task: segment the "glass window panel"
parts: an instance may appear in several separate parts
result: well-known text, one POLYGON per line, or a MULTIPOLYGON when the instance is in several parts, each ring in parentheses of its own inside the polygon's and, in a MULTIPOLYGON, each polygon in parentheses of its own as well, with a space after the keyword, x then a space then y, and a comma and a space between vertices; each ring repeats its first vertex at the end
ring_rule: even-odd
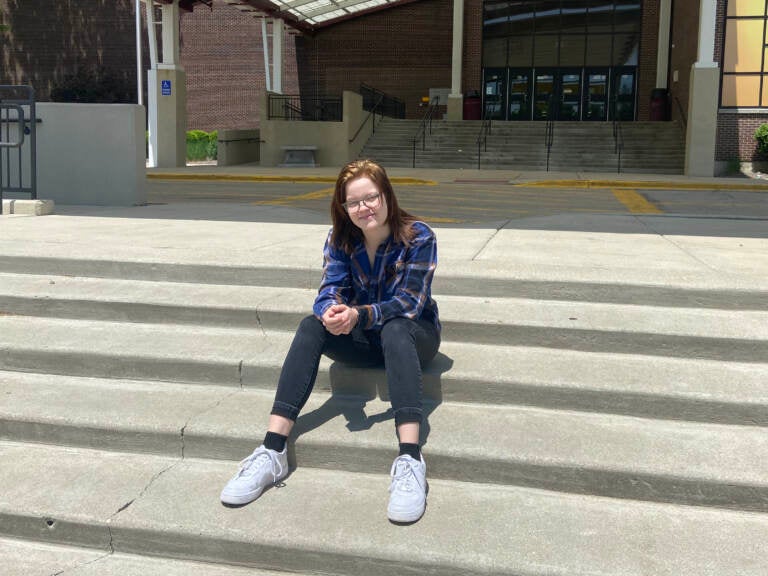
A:
POLYGON ((560 37, 560 66, 576 66, 580 67, 584 65, 584 56, 586 44, 586 36, 582 35, 564 35, 560 37))
POLYGON ((761 16, 765 14, 765 0, 728 0, 728 5, 727 16, 761 16))
POLYGON ((582 33, 586 30, 587 16, 587 12, 589 0, 571 0, 562 3, 561 26, 563 34, 578 33, 582 33))
POLYGON ((760 72, 764 43, 759 40, 763 37, 764 20, 726 20, 726 40, 723 70, 727 72, 760 72))
POLYGON ((587 38, 586 64, 590 66, 612 66, 611 60, 613 35, 607 34, 601 34, 599 35, 589 35, 587 38))
POLYGON ((558 66, 558 35, 537 35, 535 39, 534 66, 558 66))
POLYGON ((614 32, 639 32, 641 23, 641 11, 639 2, 634 2, 624 3, 617 1, 614 14, 614 32))
POLYGON ((506 59, 507 53, 507 38, 486 38, 483 44, 483 67, 506 67, 507 63, 506 59))
POLYGON ((612 33, 613 8, 614 10, 613 2, 601 0, 596 0, 591 3, 588 10, 587 19, 587 25, 589 33, 612 33))
POLYGON ((759 91, 760 86, 761 76, 757 75, 723 75, 722 102, 722 106, 729 107, 739 106, 740 107, 754 107, 758 106, 759 91))
POLYGON ((535 25, 536 29, 536 33, 558 33, 560 29, 560 4, 559 0, 547 0, 536 3, 536 20, 535 25))
POLYGON ((510 2, 509 13, 510 29, 510 33, 524 35, 532 34, 534 29, 534 5, 530 2, 521 2, 510 2))
POLYGON ((508 47, 508 66, 515 67, 529 67, 533 65, 533 35, 527 36, 518 36, 510 37, 508 47))
POLYGON ((627 66, 634 66, 638 64, 639 44, 639 35, 633 34, 614 34, 613 59, 614 65, 627 66))
POLYGON ((508 31, 508 16, 507 12, 508 2, 488 2, 484 4, 484 19, 483 23, 484 27, 484 37, 494 37, 505 36, 508 31))

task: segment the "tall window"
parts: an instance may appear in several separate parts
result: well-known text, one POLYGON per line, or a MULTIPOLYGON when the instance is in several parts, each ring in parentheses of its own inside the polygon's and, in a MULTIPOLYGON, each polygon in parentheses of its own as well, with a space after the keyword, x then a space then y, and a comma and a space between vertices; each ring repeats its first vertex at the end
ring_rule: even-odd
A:
POLYGON ((728 0, 726 16, 725 37, 722 65, 721 107, 768 107, 768 0, 728 0))
POLYGON ((483 67, 532 67, 638 66, 641 16, 641 0, 485 0, 484 5, 483 67))

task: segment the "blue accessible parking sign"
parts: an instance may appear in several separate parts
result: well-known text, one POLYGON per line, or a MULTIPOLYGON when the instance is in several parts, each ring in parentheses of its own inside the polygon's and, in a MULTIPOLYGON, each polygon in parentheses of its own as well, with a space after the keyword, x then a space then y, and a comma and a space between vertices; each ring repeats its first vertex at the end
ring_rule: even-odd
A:
POLYGON ((171 80, 161 80, 161 92, 162 96, 170 96, 171 94, 171 80))

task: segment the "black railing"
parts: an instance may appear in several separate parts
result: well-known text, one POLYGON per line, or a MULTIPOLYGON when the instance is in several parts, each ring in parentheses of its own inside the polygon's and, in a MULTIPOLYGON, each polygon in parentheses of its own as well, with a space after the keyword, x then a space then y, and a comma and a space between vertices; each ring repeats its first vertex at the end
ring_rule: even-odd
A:
POLYGON ((268 99, 268 120, 306 121, 342 121, 343 106, 341 97, 307 97, 292 95, 283 95, 269 94, 268 99))
POLYGON ((481 167, 481 148, 487 152, 487 138, 491 131, 492 114, 489 114, 487 104, 483 113, 483 120, 477 140, 477 165, 478 171, 481 167))
POLYGON ((355 141, 365 125, 369 119, 372 120, 372 133, 375 133, 376 127, 376 117, 377 111, 383 119, 383 114, 381 113, 381 109, 384 100, 384 96, 380 96, 377 102, 370 109, 368 114, 361 124, 354 135, 349 141, 351 143, 355 141))
POLYGON ((623 134, 621 123, 616 112, 617 106, 614 100, 613 126, 614 152, 617 156, 617 172, 621 174, 621 157, 624 145, 623 134))
POLYGON ((546 167, 546 171, 549 171, 550 167, 550 162, 551 150, 553 145, 554 139, 554 121, 550 116, 547 120, 545 127, 545 146, 547 150, 546 167))
POLYGON ((412 148, 413 152, 412 163, 412 167, 415 168, 416 160, 416 147, 417 143, 421 138, 422 146, 422 150, 426 150, 426 142, 427 130, 431 136, 432 130, 432 119, 439 105, 439 96, 435 96, 430 102, 429 106, 423 117, 418 129, 412 140, 412 148))
POLYGON ((683 132, 685 133, 687 129, 687 117, 685 111, 679 98, 676 94, 674 100, 676 104, 681 117, 682 123, 683 132))
POLYGON ((383 116, 402 119, 405 118, 406 107, 404 102, 397 98, 387 94, 377 89, 365 84, 361 84, 359 91, 363 98, 363 109, 370 112, 375 106, 383 116))
POLYGON ((11 85, 2 85, 0 89, 0 215, 3 211, 3 192, 28 193, 33 200, 37 199, 36 140, 36 125, 40 120, 36 118, 35 95, 34 90, 31 86, 11 85))

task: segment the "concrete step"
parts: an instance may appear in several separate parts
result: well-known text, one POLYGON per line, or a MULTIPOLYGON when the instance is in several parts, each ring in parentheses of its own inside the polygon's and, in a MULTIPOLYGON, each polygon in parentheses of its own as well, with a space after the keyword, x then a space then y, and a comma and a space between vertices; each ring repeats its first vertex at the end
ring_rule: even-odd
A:
POLYGON ((284 576, 286 572, 278 572, 200 562, 196 562, 118 553, 108 549, 88 548, 49 544, 5 538, 0 538, 0 556, 3 560, 2 572, 3 576, 46 576, 62 574, 78 576, 284 576))
POLYGON ((258 502, 238 509, 225 508, 217 501, 221 487, 234 471, 232 463, 2 443, 0 447, 0 476, 4 488, 0 503, 0 533, 52 544, 71 544, 123 554, 138 554, 296 572, 383 576, 429 572, 448 576, 488 574, 571 575, 605 574, 628 575, 648 572, 649 548, 653 549, 653 575, 738 573, 745 576, 762 575, 767 546, 768 515, 575 495, 483 483, 481 473, 470 483, 432 479, 427 512, 420 522, 404 530, 385 521, 389 458, 381 460, 379 475, 299 467, 278 488, 267 491, 258 502))
MULTIPOLYGON (((766 381, 767 363, 753 360, 743 362, 573 351, 560 348, 537 348, 526 345, 515 346, 485 345, 445 341, 437 358, 424 370, 424 391, 427 398, 475 403, 517 404, 660 417, 761 425, 766 419, 759 414, 766 402, 760 383, 766 381)), ((292 338, 291 332, 263 332, 256 330, 152 324, 129 324, 14 317, 0 318, 3 340, 0 362, 2 370, 103 378, 118 378, 210 384, 222 386, 273 389, 292 338)), ((322 359, 316 387, 321 390, 370 395, 387 389, 383 371, 356 369, 322 359), (368 384, 361 392, 360 381, 368 384)))
MULTIPOLYGON (((472 482, 480 475, 485 483, 534 487, 573 493, 768 512, 768 439, 765 428, 696 423, 527 407, 445 402, 439 405, 429 403, 422 441, 430 462, 430 478, 472 482), (475 422, 483 422, 482 437, 495 440, 483 443, 472 429, 475 422)), ((9 441, 50 444, 170 456, 238 460, 260 443, 273 398, 273 391, 169 384, 2 373, 4 404, 0 410, 1 439, 9 441)), ((391 455, 394 434, 393 417, 388 402, 368 396, 333 396, 320 391, 312 396, 296 425, 291 460, 307 467, 362 472, 377 468, 391 455)))
MULTIPOLYGON (((586 302, 548 301, 519 298, 481 298, 466 296, 442 296, 439 303, 445 340, 495 344, 540 346, 598 352, 630 353, 750 362, 768 359, 768 312, 646 306, 586 302)), ((0 274, 0 311, 9 316, 0 317, 0 325, 6 325, 9 337, 23 323, 22 316, 73 318, 93 320, 188 324, 237 327, 261 331, 277 330, 290 331, 310 312, 316 292, 310 289, 158 283, 103 279, 0 274)))

